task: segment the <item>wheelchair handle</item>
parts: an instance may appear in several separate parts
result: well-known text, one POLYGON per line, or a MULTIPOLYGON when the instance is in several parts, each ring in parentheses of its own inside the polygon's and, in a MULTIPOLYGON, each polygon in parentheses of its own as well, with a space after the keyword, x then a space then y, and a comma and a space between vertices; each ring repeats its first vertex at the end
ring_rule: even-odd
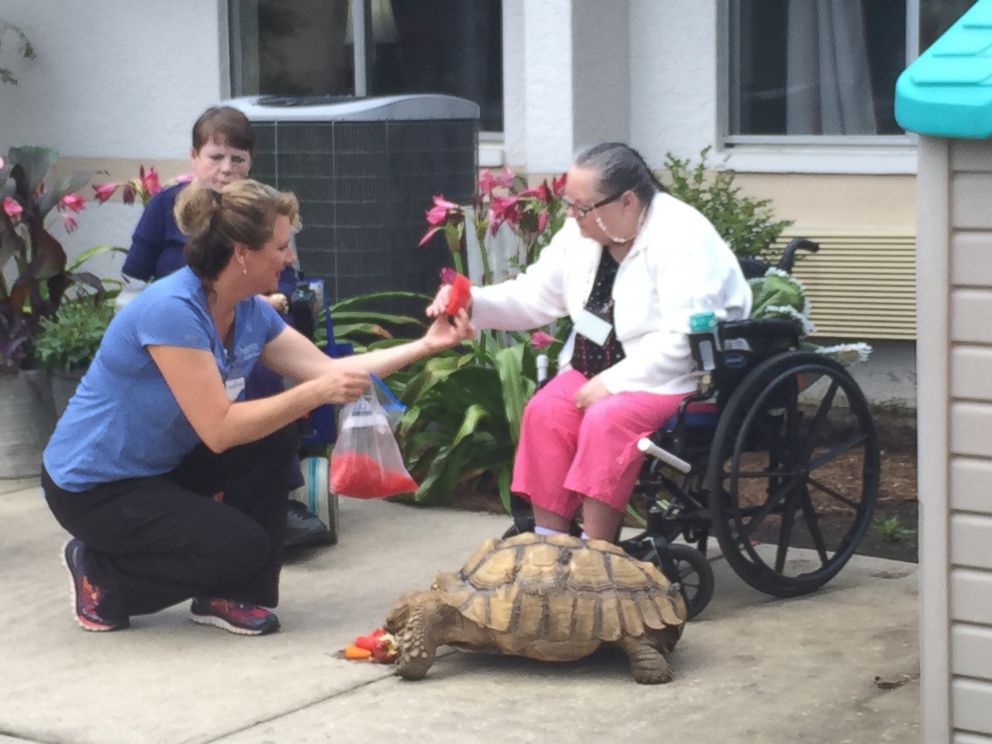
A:
POLYGON ((691 464, 671 453, 659 447, 647 437, 643 437, 637 441, 637 448, 643 453, 654 457, 667 465, 684 474, 688 474, 692 468, 691 464))
POLYGON ((788 243, 783 251, 783 255, 778 263, 777 268, 792 274, 796 251, 801 249, 815 254, 820 248, 819 244, 809 239, 801 237, 798 237, 793 239, 788 243))

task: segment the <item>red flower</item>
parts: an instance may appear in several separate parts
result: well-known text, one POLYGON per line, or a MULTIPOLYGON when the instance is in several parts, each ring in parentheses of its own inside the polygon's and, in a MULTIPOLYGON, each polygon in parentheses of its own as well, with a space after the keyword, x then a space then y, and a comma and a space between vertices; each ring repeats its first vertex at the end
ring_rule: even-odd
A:
POLYGON ((543 233, 546 227, 548 222, 549 216, 547 211, 543 211, 538 214, 537 221, 537 234, 543 233))
POLYGON ((23 209, 19 202, 9 196, 3 199, 2 206, 6 214, 11 218, 15 218, 23 212, 23 209))
POLYGON ((533 187, 521 192, 518 196, 522 198, 525 197, 535 197, 540 200, 546 202, 550 200, 549 190, 546 182, 542 182, 540 185, 533 187))
POLYGON ((559 197, 563 195, 567 179, 567 173, 563 173, 552 180, 552 192, 554 196, 559 197))
POLYGON ((135 186, 130 182, 124 184, 122 195, 122 199, 124 203, 129 205, 134 203, 136 195, 135 186))
POLYGON ((549 334, 543 331, 536 331, 531 334, 530 342, 532 347, 536 350, 544 349, 554 343, 555 338, 549 334))
POLYGON ((448 216, 453 213, 460 213, 460 207, 452 202, 445 200, 442 195, 433 195, 434 206, 426 211, 427 223, 432 226, 439 226, 445 224, 448 220, 448 216))
POLYGON ((504 221, 509 222, 512 226, 516 226, 519 222, 522 215, 521 207, 516 196, 495 196, 491 198, 490 207, 489 219, 490 227, 490 233, 495 235, 499 227, 504 221))
POLYGON ((94 192, 94 197, 99 203, 104 203, 110 199, 117 191, 120 185, 115 182, 104 182, 91 185, 93 186, 94 192))
POLYGON ((147 172, 142 165, 139 169, 139 176, 142 190, 150 196, 155 195, 161 188, 158 173, 154 167, 150 167, 147 172))
POLYGON ((85 204, 84 199, 77 194, 67 194, 60 199, 58 205, 58 209, 61 210, 69 209, 77 213, 79 213, 84 208, 85 204))
POLYGON ((480 192, 485 195, 491 195, 493 189, 498 187, 509 188, 513 185, 514 173, 507 167, 505 166, 499 175, 494 175, 491 170, 487 169, 483 170, 478 182, 478 187, 480 192))
POLYGON ((458 205, 443 198, 443 195, 433 195, 434 206, 425 211, 427 223, 430 227, 418 243, 418 247, 422 246, 428 242, 436 232, 442 229, 451 222, 456 222, 461 216, 461 209, 458 205))
POLYGON ((73 232, 78 226, 78 223, 75 217, 68 213, 62 214, 62 219, 65 230, 69 233, 73 232))

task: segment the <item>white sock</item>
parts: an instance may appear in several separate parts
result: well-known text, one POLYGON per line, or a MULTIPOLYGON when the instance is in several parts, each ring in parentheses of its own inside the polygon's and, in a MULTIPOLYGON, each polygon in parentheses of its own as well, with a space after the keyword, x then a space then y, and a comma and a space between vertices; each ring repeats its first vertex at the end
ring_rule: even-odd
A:
POLYGON ((534 529, 534 533, 540 535, 559 535, 564 533, 554 529, 538 525, 534 529))
POLYGON ((588 540, 589 538, 588 534, 583 530, 580 537, 583 540, 588 540))

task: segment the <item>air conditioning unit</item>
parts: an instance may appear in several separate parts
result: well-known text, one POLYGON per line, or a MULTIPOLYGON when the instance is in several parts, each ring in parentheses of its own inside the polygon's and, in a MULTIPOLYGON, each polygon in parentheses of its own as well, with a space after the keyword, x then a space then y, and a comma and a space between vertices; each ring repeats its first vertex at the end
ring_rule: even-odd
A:
POLYGON ((408 290, 433 294, 438 285, 438 270, 451 262, 440 237, 420 249, 416 246, 426 229, 425 214, 435 193, 461 204, 471 203, 476 185, 479 106, 471 101, 450 96, 425 94, 367 98, 265 96, 236 99, 226 102, 247 114, 257 134, 252 176, 281 190, 292 191, 299 198, 303 230, 295 237, 301 268, 306 275, 324 279, 333 300, 385 290, 408 290))

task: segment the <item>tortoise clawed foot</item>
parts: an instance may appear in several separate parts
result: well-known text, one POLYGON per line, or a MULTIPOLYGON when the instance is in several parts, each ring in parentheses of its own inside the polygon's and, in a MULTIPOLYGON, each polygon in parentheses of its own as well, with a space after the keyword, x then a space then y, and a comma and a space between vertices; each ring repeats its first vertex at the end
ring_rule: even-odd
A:
POLYGON ((641 667, 632 669, 633 676, 636 682, 640 684, 664 684, 672 681, 674 677, 673 673, 670 667, 665 663, 664 668, 649 668, 641 667))

